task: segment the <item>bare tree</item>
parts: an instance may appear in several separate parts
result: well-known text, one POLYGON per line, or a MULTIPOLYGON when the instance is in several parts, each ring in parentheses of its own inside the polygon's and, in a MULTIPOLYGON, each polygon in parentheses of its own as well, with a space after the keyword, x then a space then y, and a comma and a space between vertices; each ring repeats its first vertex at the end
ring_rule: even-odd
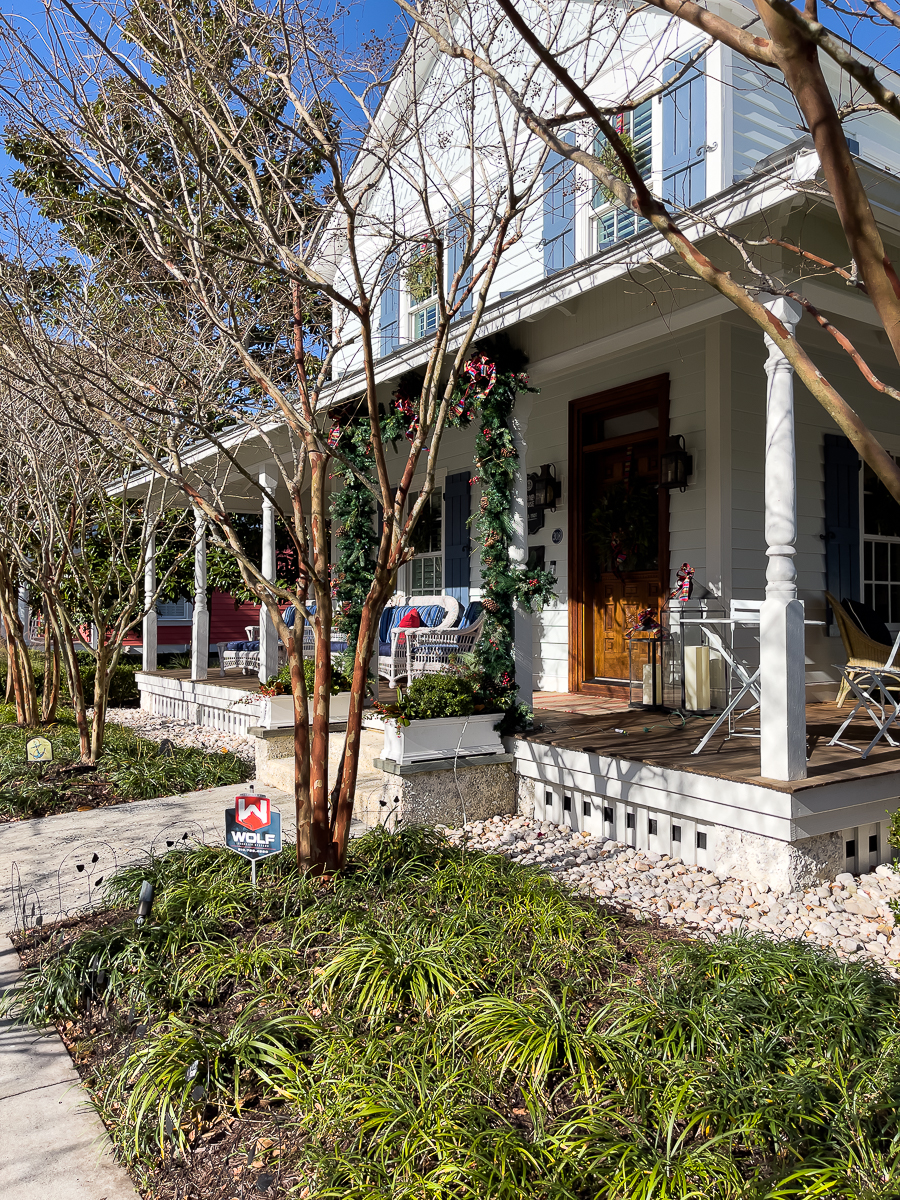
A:
POLYGON ((411 534, 432 493, 443 433, 503 255, 517 241, 547 153, 499 90, 469 63, 449 63, 434 55, 429 38, 414 31, 398 61, 379 43, 349 55, 338 42, 328 15, 309 5, 225 3, 205 22, 186 5, 98 6, 106 25, 91 28, 65 0, 40 48, 6 22, 6 83, 2 93, 16 154, 30 172, 18 181, 81 256, 77 271, 56 272, 52 323, 25 287, 8 307, 17 333, 7 344, 28 344, 29 368, 76 428, 86 407, 105 424, 107 449, 124 446, 203 515, 214 544, 230 552, 274 623, 290 664, 295 711, 295 783, 299 860, 316 871, 343 863, 351 820, 367 677, 383 605, 394 590, 397 570, 412 555, 411 534), (329 475, 335 465, 358 474, 384 512, 377 558, 355 649, 351 708, 339 776, 329 794, 328 761, 332 602, 327 524, 329 475), (381 358, 408 340, 386 318, 383 297, 412 277, 428 279, 435 313, 422 335, 423 382, 405 427, 409 448, 398 479, 390 477, 385 445, 381 358), (235 479, 252 495, 273 504, 293 543, 297 579, 273 583, 248 553, 228 512, 235 479), (350 400, 368 422, 374 480, 344 459, 331 436, 333 406, 350 400), (315 632, 315 678, 311 715, 302 666, 302 634, 307 621, 315 632), (247 469, 245 447, 261 447, 277 476, 275 488, 247 469), (292 629, 285 624, 280 606, 287 602, 300 614, 292 629), (417 497, 409 494, 416 475, 425 479, 417 497), (359 380, 347 396, 342 379, 359 380))
MULTIPOLYGON (((536 3, 523 10, 511 0, 497 0, 499 12, 489 18, 479 5, 397 3, 427 33, 445 56, 468 63, 482 73, 548 147, 584 169, 622 207, 641 215, 667 241, 686 271, 715 289, 760 327, 782 351, 801 380, 900 503, 900 468, 808 351, 764 304, 766 297, 784 296, 797 301, 852 359, 870 388, 900 399, 900 393, 879 379, 858 348, 805 297, 792 270, 777 276, 766 257, 776 245, 801 268, 836 273, 868 296, 896 355, 900 361, 900 282, 886 250, 842 126, 842 120, 875 107, 900 119, 900 100, 879 75, 879 71, 816 21, 816 0, 808 0, 802 13, 786 0, 755 0, 755 17, 742 27, 699 4, 682 0, 652 0, 615 10, 604 4, 536 3), (769 237, 753 241, 733 225, 720 226, 702 214, 678 212, 653 193, 614 117, 675 84, 716 40, 753 63, 778 73, 793 95, 802 127, 810 133, 847 242, 848 262, 838 265, 813 248, 769 237), (830 58, 850 84, 850 100, 839 109, 820 63, 821 53, 830 58), (684 22, 703 33, 708 41, 686 61, 675 54, 677 26, 684 22), (558 87, 545 108, 535 103, 526 83, 536 68, 558 87), (628 51, 629 71, 618 74, 619 94, 600 94, 610 77, 609 67, 628 51), (661 15, 650 32, 630 27, 655 11, 661 15), (584 122, 590 136, 565 138, 564 127, 584 122), (594 153, 594 138, 599 130, 612 154, 594 153), (696 221, 700 223, 703 246, 685 230, 696 221), (642 37, 651 51, 642 57, 631 53, 642 37), (718 263, 707 239, 712 235, 721 245, 718 263), (663 84, 663 67, 679 70, 663 84), (860 93, 872 101, 860 104, 860 93)), ((869 11, 896 26, 900 18, 888 5, 860 0, 858 12, 869 11)), ((672 270, 653 260, 659 270, 672 270)))
MULTIPOLYGON (((154 507, 109 496, 110 486, 128 476, 136 459, 126 455, 115 470, 93 436, 74 435, 68 422, 55 423, 48 418, 56 407, 51 397, 39 402, 37 385, 28 395, 21 388, 21 374, 15 384, 0 391, 0 471, 5 493, 0 524, 0 581, 15 563, 16 578, 27 585, 32 596, 40 596, 48 637, 61 652, 84 761, 95 762, 102 753, 110 687, 128 635, 138 627, 149 607, 155 606, 183 558, 190 553, 193 530, 185 537, 183 515, 166 513, 165 494, 154 507), (169 566, 158 574, 156 588, 147 596, 144 590, 144 555, 152 537, 169 566), (92 659, 94 682, 90 717, 76 647, 92 659), (164 554, 170 544, 176 552, 164 554)), ((24 725, 38 725, 36 699, 18 715, 24 725)), ((44 689, 54 690, 52 663, 44 689)))

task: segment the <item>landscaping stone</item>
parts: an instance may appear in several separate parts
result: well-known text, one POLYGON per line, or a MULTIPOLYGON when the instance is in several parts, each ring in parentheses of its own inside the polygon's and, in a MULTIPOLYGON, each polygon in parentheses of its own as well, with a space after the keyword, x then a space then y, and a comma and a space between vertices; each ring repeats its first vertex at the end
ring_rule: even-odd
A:
POLYGON ((137 708, 109 708, 106 721, 126 727, 142 738, 158 742, 169 739, 178 747, 198 749, 208 752, 230 751, 248 762, 253 762, 255 739, 241 734, 229 733, 206 727, 202 727, 187 721, 154 715, 137 708))
POLYGON ((843 871, 831 884, 816 883, 792 890, 777 880, 775 886, 726 877, 683 865, 677 858, 641 852, 615 842, 522 816, 497 816, 446 830, 452 843, 505 855, 521 863, 542 866, 569 885, 641 917, 656 915, 665 926, 688 926, 700 933, 724 933, 745 929, 778 939, 801 938, 830 949, 845 960, 877 962, 895 978, 900 978, 900 940, 889 903, 900 899, 900 873, 887 864, 857 878, 843 871))

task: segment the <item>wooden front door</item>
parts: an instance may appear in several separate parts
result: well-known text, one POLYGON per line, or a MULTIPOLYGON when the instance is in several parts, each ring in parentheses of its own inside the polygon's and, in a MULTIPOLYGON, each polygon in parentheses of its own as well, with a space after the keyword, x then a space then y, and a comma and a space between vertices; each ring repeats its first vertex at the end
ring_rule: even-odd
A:
POLYGON ((570 471, 573 517, 570 544, 570 691, 600 691, 628 680, 628 632, 639 610, 649 608, 658 616, 668 588, 668 492, 658 487, 660 458, 668 435, 668 376, 660 376, 572 402, 570 414, 570 471))

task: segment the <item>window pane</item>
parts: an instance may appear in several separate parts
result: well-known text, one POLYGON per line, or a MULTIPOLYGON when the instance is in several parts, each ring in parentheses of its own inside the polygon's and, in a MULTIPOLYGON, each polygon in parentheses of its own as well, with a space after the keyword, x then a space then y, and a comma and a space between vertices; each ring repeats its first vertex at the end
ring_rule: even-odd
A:
POLYGON ((871 541, 864 541, 864 580, 872 580, 873 561, 872 546, 871 541))
POLYGON ((890 547, 890 577, 892 581, 900 581, 900 543, 893 543, 890 547))
POLYGON ((618 213, 617 230, 618 239, 625 238, 631 236, 635 231, 635 214, 623 211, 618 213))
POLYGON ((890 619, 888 588, 888 584, 874 584, 874 602, 873 606, 879 618, 887 624, 890 619))
POLYGON ((423 564, 422 560, 414 559, 411 564, 412 568, 412 584, 411 589, 414 594, 422 594, 422 574, 423 564))
POLYGON ((423 560, 423 587, 429 594, 433 593, 434 587, 434 558, 427 558, 423 560))
POLYGON ((874 607, 874 603, 873 586, 867 582, 864 589, 864 602, 871 607, 874 607))
POLYGON ((434 560, 434 586, 433 588, 434 594, 440 594, 442 591, 442 558, 437 556, 434 560))
POLYGON ((605 214, 599 219, 597 224, 598 232, 598 243, 601 248, 612 243, 615 239, 615 212, 610 212, 605 214))
POLYGON ((890 588, 891 598, 891 613, 890 622, 893 623, 900 621, 900 585, 892 584, 890 588))
POLYGON ((884 542, 874 542, 874 579, 877 581, 886 581, 888 578, 888 545, 884 542))
POLYGON ((891 537, 900 537, 900 506, 896 503, 868 465, 863 464, 863 483, 864 533, 891 537))

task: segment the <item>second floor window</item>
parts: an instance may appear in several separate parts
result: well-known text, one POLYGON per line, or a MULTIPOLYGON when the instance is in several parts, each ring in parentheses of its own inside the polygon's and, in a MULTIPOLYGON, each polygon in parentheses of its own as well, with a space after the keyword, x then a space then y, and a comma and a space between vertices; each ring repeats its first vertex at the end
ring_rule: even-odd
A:
MULTIPOLYGON (((596 249, 601 249, 650 227, 647 221, 623 206, 602 185, 596 184, 594 191, 593 203, 596 214, 596 249)), ((650 180, 652 171, 652 101, 646 101, 634 110, 616 115, 612 121, 631 153, 643 179, 650 180)), ((618 176, 624 178, 624 174, 617 156, 605 137, 598 134, 593 152, 618 176)))
POLYGON ((437 262, 434 246, 424 242, 416 250, 406 271, 406 286, 409 297, 411 333, 412 340, 416 340, 435 330, 438 322, 437 287, 437 262))
MULTIPOLYGON (((574 164, 562 155, 550 153, 546 161, 543 172, 543 249, 545 274, 550 275, 573 265, 575 260, 575 201, 574 164)), ((574 144, 574 136, 570 132, 562 138, 569 144, 574 144)))

